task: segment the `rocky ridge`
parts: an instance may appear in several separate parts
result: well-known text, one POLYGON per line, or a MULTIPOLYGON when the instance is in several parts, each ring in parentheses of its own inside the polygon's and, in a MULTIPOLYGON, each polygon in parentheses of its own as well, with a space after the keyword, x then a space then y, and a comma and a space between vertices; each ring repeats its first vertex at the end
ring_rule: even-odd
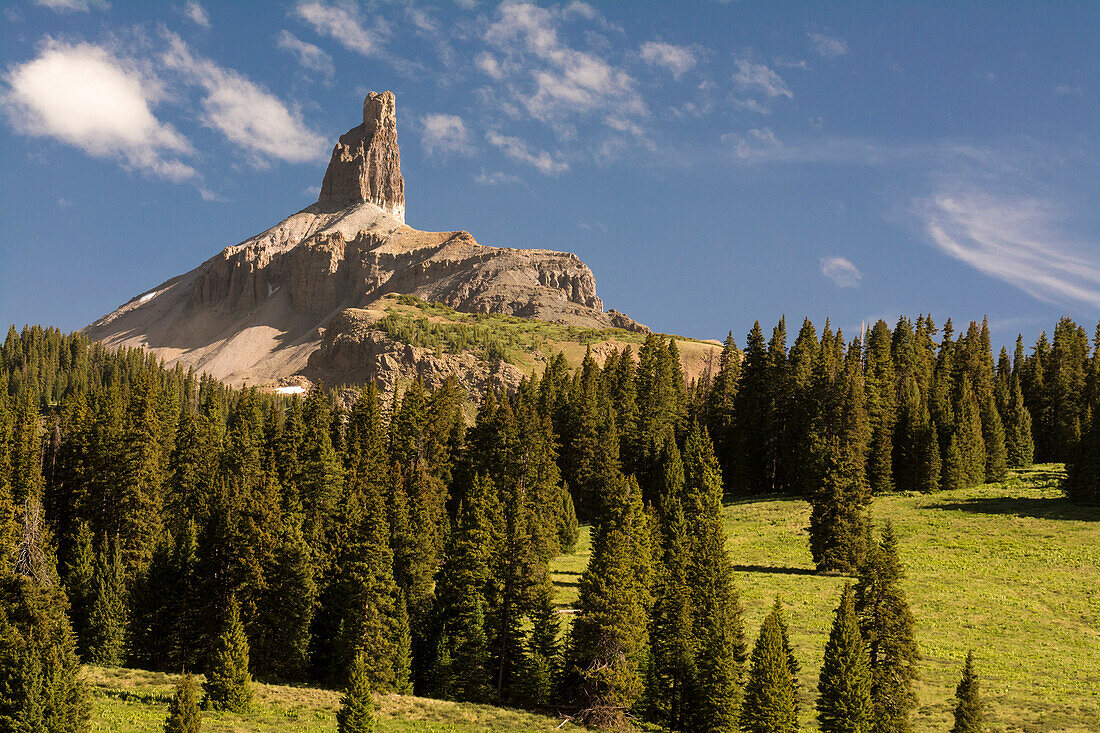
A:
POLYGON ((521 375, 503 367, 477 366, 475 355, 446 355, 436 364, 429 353, 418 353, 371 329, 370 306, 390 294, 407 294, 466 313, 496 313, 599 329, 649 330, 617 311, 604 312, 592 272, 574 253, 482 246, 467 231, 424 232, 405 225, 405 195, 396 130, 396 101, 392 92, 372 93, 364 101, 363 122, 341 136, 332 153, 318 201, 262 233, 225 249, 193 270, 143 293, 84 329, 89 336, 112 346, 138 346, 157 353, 170 365, 179 363, 233 384, 264 385, 310 375, 349 384, 370 379, 387 388, 413 376, 456 371, 474 394, 495 378, 503 386, 517 383, 521 375))

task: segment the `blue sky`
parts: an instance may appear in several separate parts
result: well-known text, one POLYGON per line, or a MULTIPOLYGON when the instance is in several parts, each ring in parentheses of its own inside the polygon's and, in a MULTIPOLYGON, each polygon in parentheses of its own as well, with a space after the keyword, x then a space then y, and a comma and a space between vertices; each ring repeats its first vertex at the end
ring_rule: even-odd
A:
POLYGON ((740 343, 755 318, 769 328, 784 313, 795 330, 804 315, 852 330, 862 321, 926 312, 961 323, 988 315, 996 343, 1011 343, 1020 330, 1029 342, 1067 312, 1091 330, 1100 314, 1100 213, 1098 181, 1100 3, 641 2, 532 4, 483 2, 126 2, 119 0, 4 2, 0 23, 0 321, 77 328, 314 201, 335 138, 357 123, 366 90, 396 92, 409 224, 423 230, 467 229, 482 243, 574 251, 593 268, 604 302, 660 331, 719 338, 731 328, 740 343))

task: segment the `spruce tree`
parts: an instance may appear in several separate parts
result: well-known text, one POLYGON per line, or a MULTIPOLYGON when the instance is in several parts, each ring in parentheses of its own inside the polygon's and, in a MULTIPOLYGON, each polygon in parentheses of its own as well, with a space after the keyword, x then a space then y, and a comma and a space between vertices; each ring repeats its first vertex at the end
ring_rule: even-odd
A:
POLYGON ((124 573, 118 539, 113 537, 110 541, 104 540, 98 554, 93 585, 93 597, 88 619, 88 660, 93 664, 112 667, 120 666, 125 658, 124 647, 127 622, 127 603, 124 573))
POLYGON ((300 680, 304 678, 307 668, 311 626, 316 609, 318 592, 315 577, 315 555, 306 542, 302 529, 303 522, 299 513, 291 513, 283 519, 284 527, 272 555, 263 568, 264 585, 258 601, 257 615, 252 624, 253 647, 250 655, 259 674, 268 673, 286 680, 300 680))
POLYGON ((952 436, 958 447, 966 487, 977 485, 983 483, 986 475, 986 451, 979 403, 968 376, 963 374, 957 392, 954 411, 955 415, 955 430, 952 436))
POLYGON ((1032 465, 1034 454, 1031 416, 1025 405, 1019 375, 1012 377, 1011 391, 1003 419, 1005 432, 1006 454, 1007 466, 1011 468, 1023 468, 1032 465))
POLYGON ((65 582, 66 592, 70 602, 70 616, 77 639, 77 648, 82 657, 87 657, 89 634, 89 621, 94 600, 96 556, 93 547, 93 539, 91 529, 87 522, 81 522, 77 531, 73 549, 66 567, 65 582))
POLYGON ((751 670, 740 709, 739 728, 746 733, 794 733, 798 732, 797 672, 789 646, 786 627, 778 601, 765 618, 751 656, 751 670))
POLYGON ((243 713, 249 710, 252 700, 252 679, 249 670, 249 646, 241 620, 238 601, 233 597, 230 601, 227 617, 211 658, 203 687, 205 693, 204 706, 210 709, 243 713))
POLYGON ((821 733, 871 733, 873 722, 872 682, 869 658, 861 636, 855 606, 854 592, 850 584, 845 584, 826 648, 818 686, 817 710, 821 733))
POLYGON ((367 673, 364 655, 360 653, 355 655, 348 673, 348 682, 341 700, 341 706, 337 714, 337 733, 371 733, 375 726, 375 706, 367 673))
POLYGON ((891 350, 892 336, 886 321, 879 319, 868 336, 865 374, 867 402, 871 434, 871 439, 868 457, 868 479, 872 492, 877 494, 892 491, 894 487, 892 464, 895 425, 897 417, 896 378, 891 350))
POLYGON ((169 711, 164 727, 164 733, 199 733, 201 729, 201 716, 197 696, 197 686, 192 674, 188 673, 180 677, 177 683, 174 695, 169 707, 169 711))
POLYGON ((855 587, 855 603, 862 637, 867 648, 871 669, 872 683, 871 692, 874 711, 874 732, 879 733, 905 733, 910 730, 910 716, 917 706, 915 688, 919 655, 914 632, 914 619, 901 583, 905 574, 898 555, 898 541, 891 524, 887 523, 883 528, 880 542, 873 543, 859 572, 859 579, 855 587))
POLYGON ((984 475, 984 481, 988 483, 1002 482, 1007 474, 1007 455, 1005 430, 993 396, 990 392, 982 402, 980 414, 981 418, 986 460, 984 475))
POLYGON ((962 676, 956 690, 956 706, 954 712, 954 724, 951 733, 981 733, 983 729, 984 707, 979 688, 979 680, 974 667, 973 651, 969 651, 964 666, 962 676))
POLYGON ((647 639, 646 625, 651 599, 651 541, 649 524, 642 506, 639 487, 633 478, 624 477, 620 474, 608 476, 604 516, 596 528, 592 554, 587 568, 581 578, 578 611, 573 627, 568 675, 579 683, 572 691, 583 708, 580 718, 598 727, 620 725, 641 691, 640 668, 647 639))
POLYGON ((818 484, 811 499, 810 540, 812 555, 819 570, 827 572, 850 572, 857 568, 864 552, 868 529, 867 506, 872 502, 866 472, 866 462, 870 433, 862 376, 859 365, 860 346, 858 341, 853 341, 845 361, 843 371, 831 383, 822 363, 815 369, 817 381, 823 394, 823 407, 815 422, 812 440, 812 459, 819 474, 818 484))
POLYGON ((444 668, 440 672, 442 693, 447 697, 464 701, 482 702, 488 700, 490 651, 486 631, 486 606, 485 595, 489 588, 494 536, 490 521, 493 486, 489 480, 478 476, 462 501, 455 529, 449 539, 444 561, 438 580, 440 610, 444 625, 444 668))

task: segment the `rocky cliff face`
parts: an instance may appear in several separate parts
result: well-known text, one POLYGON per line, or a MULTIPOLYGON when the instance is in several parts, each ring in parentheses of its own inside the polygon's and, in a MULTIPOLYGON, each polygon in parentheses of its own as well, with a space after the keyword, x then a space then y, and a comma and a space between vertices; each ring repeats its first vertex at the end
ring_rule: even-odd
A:
MULTIPOLYGON (((482 246, 467 231, 422 232, 404 224, 405 200, 397 138, 394 94, 371 92, 364 103, 364 122, 341 137, 326 172, 319 201, 262 233, 224 250, 198 267, 135 298, 85 329, 90 336, 109 345, 145 347, 171 363, 182 363, 234 384, 263 384, 307 373, 351 382, 371 379, 384 386, 413 372, 408 351, 399 360, 392 344, 364 334, 365 330, 330 329, 331 324, 358 322, 378 299, 390 294, 407 294, 469 313, 497 313, 596 328, 649 331, 616 310, 604 313, 591 270, 573 253, 482 246)), ((448 360, 475 388, 490 378, 486 371, 448 360)), ((439 373, 449 368, 414 355, 414 362, 439 373)), ((511 372, 497 375, 503 384, 519 381, 511 372)))
POLYGON ((404 182, 400 169, 400 155, 397 140, 395 95, 387 91, 380 94, 371 91, 365 99, 363 110, 363 123, 341 136, 333 151, 322 185, 318 205, 326 210, 337 210, 362 203, 372 203, 403 223, 405 207, 404 182))

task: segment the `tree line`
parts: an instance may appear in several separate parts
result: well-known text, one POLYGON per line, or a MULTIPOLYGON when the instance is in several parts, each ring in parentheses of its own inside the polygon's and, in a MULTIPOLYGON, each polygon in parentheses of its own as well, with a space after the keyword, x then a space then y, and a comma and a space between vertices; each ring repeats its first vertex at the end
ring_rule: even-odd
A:
MULTIPOLYGON (((774 660, 786 654, 791 682, 796 672, 778 602, 750 658, 721 517, 722 500, 731 496, 780 491, 802 495, 812 503, 810 546, 820 570, 860 574, 848 604, 859 619, 878 603, 905 617, 907 604, 875 595, 895 592, 900 574, 893 535, 873 539, 866 510, 874 494, 895 489, 931 491, 1002 479, 1007 468, 1042 460, 1068 460, 1071 497, 1094 502, 1100 353, 1069 318, 1058 322, 1052 346, 1043 334, 1032 353, 992 359, 987 325, 973 323, 962 338, 924 317, 874 325, 864 342, 806 322, 788 351, 783 320, 766 343, 756 323, 742 352, 729 337, 715 375, 686 384, 674 340, 652 335, 638 351, 612 352, 601 366, 589 353, 575 370, 560 356, 510 394, 487 393, 467 425, 468 397, 453 379, 431 392, 416 381, 386 404, 369 384, 348 407, 321 388, 300 399, 230 388, 132 348, 115 351, 54 329, 10 329, 0 353, 0 538, 23 563, 4 563, 9 603, 35 606, 40 622, 72 626, 71 649, 50 659, 208 672, 206 696, 216 705, 247 706, 247 677, 348 683, 358 665, 373 689, 527 706, 568 705, 586 722, 602 726, 639 713, 674 730, 729 730, 750 724, 761 678, 775 678, 774 660), (556 608, 548 561, 576 544, 579 521, 592 523, 592 553, 573 609, 556 608)), ((916 650, 876 653, 874 629, 857 622, 859 642, 867 647, 871 706, 889 697, 907 720, 909 694, 875 692, 875 666, 893 683, 911 685, 916 650)), ((46 671, 24 667, 14 676, 44 696, 46 671)), ((62 697, 79 719, 78 681, 62 697)), ((18 632, 10 613, 0 635, 18 632)))

